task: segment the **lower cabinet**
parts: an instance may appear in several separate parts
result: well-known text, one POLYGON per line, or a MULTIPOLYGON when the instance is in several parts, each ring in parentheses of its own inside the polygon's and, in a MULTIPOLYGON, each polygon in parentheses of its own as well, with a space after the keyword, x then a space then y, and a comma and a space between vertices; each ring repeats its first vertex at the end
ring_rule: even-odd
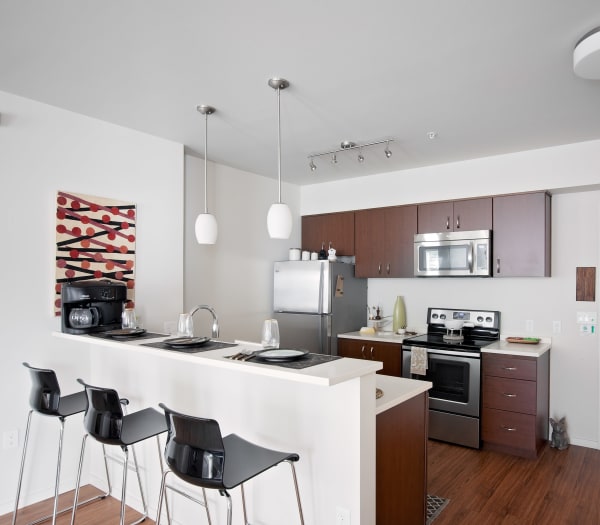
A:
POLYGON ((424 525, 426 521, 427 451, 428 393, 423 393, 383 412, 376 416, 376 525, 424 525))
POLYGON ((539 357, 533 357, 483 353, 482 406, 482 437, 484 448, 512 454, 524 457, 535 458, 548 439, 549 415, 549 351, 539 357))
POLYGON ((383 369, 377 372, 386 375, 402 377, 402 351, 400 343, 396 343, 382 342, 365 339, 365 340, 338 338, 338 356, 379 361, 383 362, 383 369))

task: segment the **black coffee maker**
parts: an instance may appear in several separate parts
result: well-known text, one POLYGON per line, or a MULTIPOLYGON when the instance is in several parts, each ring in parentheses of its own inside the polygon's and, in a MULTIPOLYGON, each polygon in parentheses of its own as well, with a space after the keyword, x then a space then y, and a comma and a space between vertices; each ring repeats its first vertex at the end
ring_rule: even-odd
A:
POLYGON ((106 280, 91 280, 62 283, 61 298, 62 331, 71 334, 84 334, 107 331, 121 328, 121 318, 127 292, 126 285, 121 282, 106 280))

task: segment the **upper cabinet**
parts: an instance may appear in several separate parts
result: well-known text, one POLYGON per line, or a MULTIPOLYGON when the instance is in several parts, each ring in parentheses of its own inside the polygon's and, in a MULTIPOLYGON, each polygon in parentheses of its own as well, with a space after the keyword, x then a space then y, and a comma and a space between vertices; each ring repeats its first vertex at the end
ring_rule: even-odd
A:
POLYGON ((355 253, 356 257, 355 276, 360 277, 414 277, 413 264, 414 236, 417 231, 417 205, 412 205, 355 211, 355 253))
POLYGON ((493 222, 492 211, 492 197, 428 203, 418 205, 418 233, 437 233, 449 231, 491 230, 493 222))
POLYGON ((493 197, 493 277, 549 277, 551 273, 551 196, 544 192, 493 197))
POLYGON ((355 211, 302 216, 302 249, 305 250, 318 252, 323 246, 327 251, 330 241, 337 255, 350 256, 355 254, 355 244, 354 221, 355 211))

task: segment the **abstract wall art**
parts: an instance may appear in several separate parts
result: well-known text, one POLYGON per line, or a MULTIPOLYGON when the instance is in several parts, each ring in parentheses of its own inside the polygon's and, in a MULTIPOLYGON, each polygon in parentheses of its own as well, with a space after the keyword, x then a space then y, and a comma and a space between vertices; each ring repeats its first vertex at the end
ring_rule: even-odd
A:
POLYGON ((96 197, 59 191, 56 198, 56 273, 54 311, 56 316, 61 315, 61 283, 89 280, 105 279, 124 282, 127 287, 127 307, 134 307, 135 277, 136 209, 134 204, 101 197, 96 197))

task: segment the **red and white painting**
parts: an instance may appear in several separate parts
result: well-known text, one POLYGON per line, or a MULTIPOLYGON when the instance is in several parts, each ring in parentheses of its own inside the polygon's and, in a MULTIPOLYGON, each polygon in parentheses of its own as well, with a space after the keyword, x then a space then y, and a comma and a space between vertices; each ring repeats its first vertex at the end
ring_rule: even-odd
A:
POLYGON ((56 198, 56 276, 54 309, 56 317, 61 315, 61 283, 99 279, 107 279, 124 282, 127 286, 127 307, 134 307, 135 278, 136 208, 134 204, 109 199, 59 191, 56 198))

